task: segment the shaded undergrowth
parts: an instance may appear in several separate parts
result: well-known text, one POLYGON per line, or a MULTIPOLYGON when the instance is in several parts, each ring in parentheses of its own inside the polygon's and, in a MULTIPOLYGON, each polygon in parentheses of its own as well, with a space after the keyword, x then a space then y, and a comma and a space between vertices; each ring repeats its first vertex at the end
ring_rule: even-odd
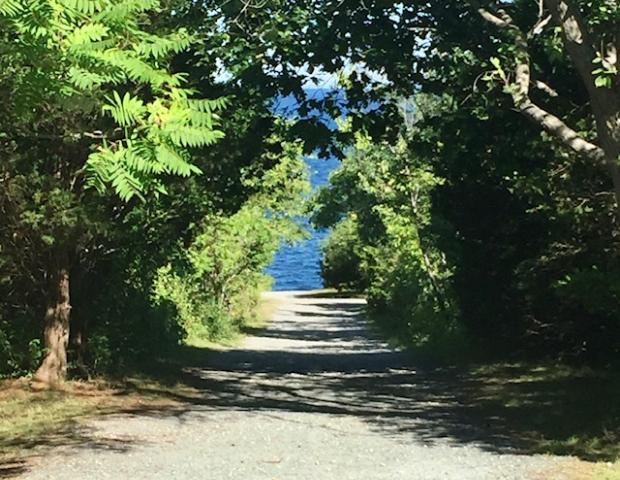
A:
MULTIPOLYGON (((472 421, 487 426, 489 430, 503 431, 512 444, 517 445, 526 452, 575 456, 584 460, 596 462, 614 462, 620 460, 620 373, 611 368, 578 367, 544 360, 529 360, 522 354, 519 359, 506 362, 498 360, 509 355, 499 353, 493 345, 486 349, 472 342, 412 347, 406 338, 407 332, 393 328, 382 317, 371 320, 371 329, 394 347, 407 350, 418 362, 439 370, 446 369, 454 371, 459 400, 466 409, 472 421)), ((616 468, 620 479, 620 464, 616 468)))
POLYGON ((517 364, 499 364, 473 367, 464 374, 466 397, 466 403, 475 415, 490 424, 503 429, 527 450, 532 452, 575 456, 588 461, 614 461, 620 458, 620 376, 615 373, 550 364, 545 365, 521 363, 517 364))
MULTIPOLYGON (((32 392, 25 383, 2 386, 0 401, 0 450, 5 452, 0 464, 0 477, 17 474, 27 466, 22 461, 25 456, 50 446, 64 445, 83 448, 112 448, 120 452, 132 450, 132 440, 94 436, 82 419, 121 412, 156 417, 179 416, 200 411, 248 411, 272 415, 282 412, 303 412, 355 416, 383 435, 395 436, 430 445, 443 442, 455 445, 476 445, 490 452, 520 454, 546 453, 573 456, 592 462, 613 462, 620 457, 620 378, 617 374, 548 364, 438 365, 412 352, 376 348, 364 327, 359 306, 338 302, 324 303, 316 299, 318 312, 293 311, 303 322, 280 321, 269 329, 255 327, 251 333, 273 339, 319 342, 320 347, 307 349, 247 350, 237 347, 217 351, 193 347, 183 347, 174 358, 152 364, 142 375, 94 387, 77 384, 66 391, 32 392)), ((601 478, 615 479, 614 466, 600 469, 601 478)))

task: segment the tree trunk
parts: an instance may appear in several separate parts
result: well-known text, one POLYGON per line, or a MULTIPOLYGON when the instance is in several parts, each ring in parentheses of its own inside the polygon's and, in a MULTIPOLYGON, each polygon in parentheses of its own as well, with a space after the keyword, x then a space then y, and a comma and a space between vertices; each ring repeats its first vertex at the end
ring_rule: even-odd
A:
POLYGON ((605 159, 613 185, 613 190, 616 202, 616 211, 618 226, 620 229, 620 96, 607 94, 602 100, 599 98, 593 100, 593 110, 595 117, 598 138, 605 155, 605 159))
POLYGON ((48 302, 44 320, 44 346, 46 350, 46 354, 34 377, 35 381, 51 385, 59 383, 65 380, 67 371, 67 348, 69 340, 69 328, 71 307, 70 302, 69 264, 67 255, 60 255, 49 273, 48 302))
POLYGON ((70 341, 71 349, 75 354, 75 362, 77 368, 84 379, 90 379, 90 375, 88 369, 85 359, 86 358, 87 338, 87 319, 82 315, 76 315, 75 309, 72 309, 70 336, 70 341))
POLYGON ((620 160, 617 156, 615 158, 610 155, 608 159, 610 174, 612 180, 614 193, 616 204, 616 220, 619 229, 620 227, 620 160))
MULTIPOLYGON (((611 88, 596 86, 596 78, 594 64, 597 50, 601 47, 588 30, 587 23, 584 18, 578 2, 571 0, 544 0, 556 25, 561 27, 566 50, 581 79, 589 95, 596 124, 597 136, 597 143, 604 152, 605 159, 613 184, 613 191, 615 196, 618 226, 620 226, 620 95, 618 91, 619 78, 613 79, 611 88)), ((614 53, 613 64, 617 63, 616 45, 612 45, 614 53)))

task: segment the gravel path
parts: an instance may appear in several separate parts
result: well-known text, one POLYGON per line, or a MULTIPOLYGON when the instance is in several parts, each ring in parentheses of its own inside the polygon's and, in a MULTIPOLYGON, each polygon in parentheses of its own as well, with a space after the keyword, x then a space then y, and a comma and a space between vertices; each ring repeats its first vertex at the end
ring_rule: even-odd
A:
POLYGON ((58 451, 24 476, 29 479, 159 479, 320 480, 430 480, 565 479, 562 473, 570 460, 520 454, 500 432, 492 432, 469 421, 451 372, 415 368, 404 353, 395 352, 369 334, 360 315, 364 302, 353 299, 327 299, 298 294, 271 294, 283 300, 271 326, 248 337, 241 348, 212 353, 206 366, 189 369, 203 396, 180 410, 113 416, 91 422, 88 428, 93 440, 76 449, 58 451))

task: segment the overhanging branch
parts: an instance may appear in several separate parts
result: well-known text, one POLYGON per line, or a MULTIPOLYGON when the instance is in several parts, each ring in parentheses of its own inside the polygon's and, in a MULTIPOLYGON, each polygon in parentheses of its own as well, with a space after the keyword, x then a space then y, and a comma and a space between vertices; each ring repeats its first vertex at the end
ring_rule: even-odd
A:
MULTIPOLYGON (((602 148, 584 138, 576 131, 567 125, 563 120, 544 109, 532 101, 530 97, 531 74, 530 67, 530 60, 528 48, 528 36, 515 24, 507 12, 500 10, 493 12, 480 6, 476 1, 472 0, 471 4, 475 7, 483 19, 499 28, 504 30, 511 36, 516 48, 516 64, 514 72, 514 81, 505 78, 506 87, 510 92, 517 110, 527 118, 536 123, 555 138, 578 154, 586 156, 602 166, 605 165, 605 154, 602 148)), ((534 82, 535 86, 553 96, 557 96, 556 92, 542 82, 534 82)), ((539 23, 547 20, 539 13, 539 23)))
POLYGON ((572 129, 563 121, 558 117, 552 114, 530 101, 526 101, 519 107, 519 111, 528 118, 541 126, 546 131, 577 153, 588 157, 596 161, 602 165, 605 163, 605 155, 603 149, 581 137, 576 131, 572 129))

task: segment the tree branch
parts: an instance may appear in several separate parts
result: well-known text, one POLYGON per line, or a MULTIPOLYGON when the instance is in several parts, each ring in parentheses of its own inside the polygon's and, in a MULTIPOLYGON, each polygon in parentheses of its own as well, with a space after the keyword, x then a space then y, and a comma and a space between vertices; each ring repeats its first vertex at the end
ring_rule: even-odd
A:
MULTIPOLYGON (((509 32, 513 38, 517 52, 516 56, 515 77, 512 83, 507 79, 505 80, 506 86, 512 96, 515 106, 524 116, 537 124, 550 134, 577 153, 589 157, 601 166, 605 166, 605 154, 602 148, 597 145, 586 140, 559 118, 539 106, 532 101, 529 94, 531 79, 530 62, 527 37, 521 29, 513 23, 512 19, 506 12, 501 10, 496 13, 492 13, 482 7, 476 6, 482 18, 496 26, 509 32)), ((534 82, 535 86, 553 96, 557 96, 556 92, 542 82, 534 82)), ((473 0, 472 5, 478 3, 473 0)), ((547 0, 551 1, 564 1, 562 0, 547 0)))
POLYGON ((569 147, 578 154, 584 155, 594 160, 602 166, 605 166, 605 154, 602 148, 586 140, 582 137, 574 130, 569 127, 564 121, 528 100, 519 107, 519 111, 528 118, 543 127, 543 129, 558 139, 565 145, 569 147))
POLYGON ((532 27, 528 33, 528 38, 531 38, 541 33, 544 29, 544 27, 548 25, 552 19, 551 15, 547 15, 549 16, 543 18, 541 17, 537 23, 532 27))
MULTIPOLYGON (((508 22, 500 18, 489 11, 477 5, 477 10, 484 20, 495 25, 496 26, 502 28, 506 28, 515 27, 510 24, 513 22, 508 22)), ((476 1, 471 3, 477 3, 476 1)))
POLYGON ((537 89, 542 91, 544 92, 551 97, 555 97, 554 98, 559 96, 556 90, 551 87, 547 84, 541 81, 537 80, 535 82, 534 80, 534 85, 537 89))
POLYGON ((554 22, 561 28, 564 39, 566 49, 582 80, 591 94, 591 89, 596 89, 592 72, 593 70, 593 62, 595 58, 595 49, 591 41, 584 21, 578 8, 573 4, 571 0, 544 0, 550 12, 554 22))

